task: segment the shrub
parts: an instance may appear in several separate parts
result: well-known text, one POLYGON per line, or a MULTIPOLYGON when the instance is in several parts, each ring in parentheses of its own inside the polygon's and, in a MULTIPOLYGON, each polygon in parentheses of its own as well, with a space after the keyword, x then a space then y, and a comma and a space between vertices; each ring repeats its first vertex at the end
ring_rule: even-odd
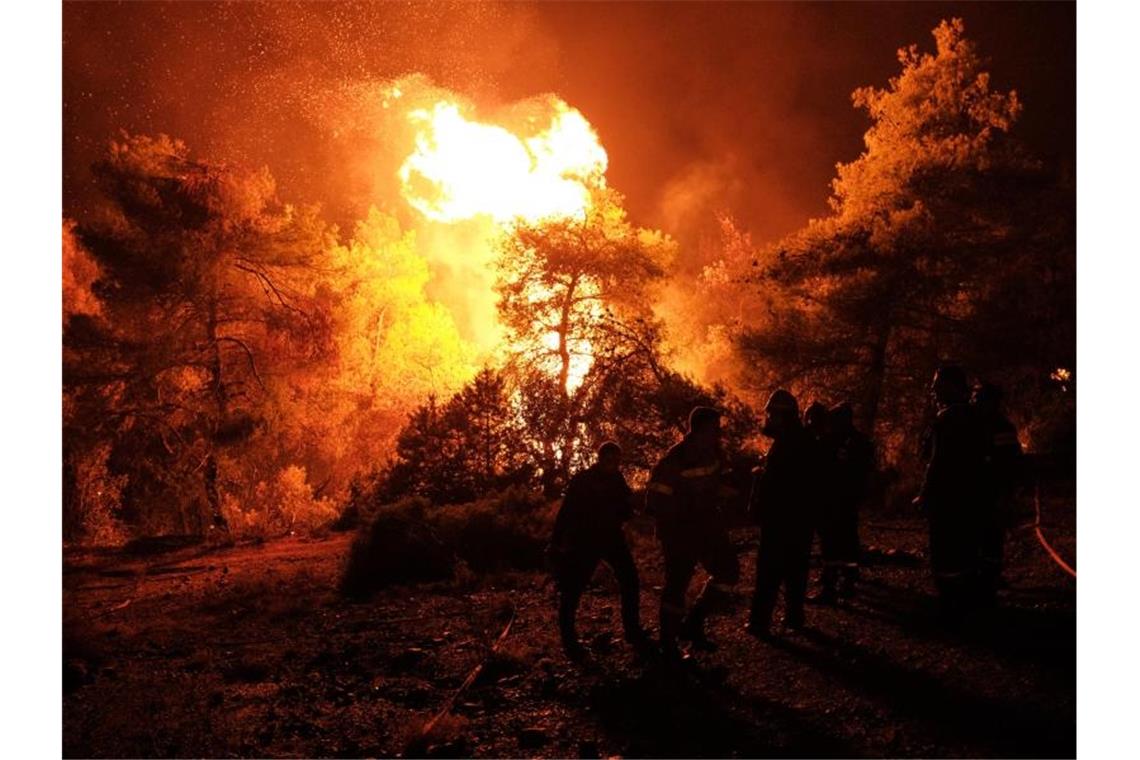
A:
POLYGON ((121 504, 123 490, 127 482, 127 476, 113 474, 108 467, 110 444, 100 444, 92 450, 73 455, 65 474, 69 477, 71 489, 70 499, 65 500, 65 534, 68 538, 96 546, 120 546, 130 537, 121 518, 121 504))
POLYGON ((370 522, 361 528, 350 550, 341 582, 341 592, 359 599, 393 584, 453 579, 459 560, 476 573, 510 570, 533 570, 541 567, 555 512, 555 504, 523 489, 511 489, 501 494, 461 505, 433 506, 422 498, 412 498, 377 508, 370 522))
POLYGON ((344 532, 358 529, 371 521, 381 501, 380 497, 385 474, 384 470, 377 469, 358 474, 350 481, 346 503, 340 514, 330 526, 332 530, 344 532))
POLYGON ((241 501, 233 494, 223 494, 222 511, 233 535, 249 537, 267 537, 299 532, 314 532, 328 527, 337 520, 338 514, 331 501, 325 498, 315 498, 304 468, 296 465, 289 465, 277 471, 273 477, 257 483, 246 501, 241 501))
POLYGON ((520 488, 513 488, 495 496, 465 504, 436 508, 430 513, 440 535, 468 565, 473 571, 481 573, 504 570, 534 570, 542 567, 544 550, 552 528, 555 506, 540 495, 520 488))
POLYGON ((441 580, 448 579, 454 574, 456 561, 453 551, 442 542, 425 520, 427 503, 423 499, 412 498, 379 508, 369 523, 360 529, 350 549, 340 585, 341 592, 350 597, 365 598, 376 591, 396 583, 441 580))

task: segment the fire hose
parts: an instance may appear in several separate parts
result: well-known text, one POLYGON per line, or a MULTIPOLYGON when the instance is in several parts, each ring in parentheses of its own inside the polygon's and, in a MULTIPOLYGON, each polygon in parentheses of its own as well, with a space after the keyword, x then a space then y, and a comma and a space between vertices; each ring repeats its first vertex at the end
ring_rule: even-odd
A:
POLYGON ((1042 532, 1041 525, 1040 488, 1040 481, 1035 483, 1034 501, 1035 511, 1035 517, 1033 526, 1037 537, 1039 541, 1049 555, 1063 570, 1074 578, 1077 577, 1076 571, 1067 563, 1061 557, 1049 543, 1042 532))
POLYGON ((490 658, 496 651, 509 634, 517 615, 517 609, 512 607, 510 616, 505 626, 484 657, 468 675, 459 687, 444 704, 423 727, 419 736, 419 741, 426 741, 437 724, 444 716, 450 713, 459 697, 476 679, 490 658))
MULTIPOLYGON (((1035 514, 1032 526, 1039 542, 1053 561, 1065 572, 1075 579, 1077 576, 1075 569, 1061 557, 1045 537, 1041 527, 1040 482, 1035 482, 1034 501, 1035 514)), ((867 525, 876 529, 906 531, 917 531, 922 529, 914 526, 898 526, 870 523, 867 525)), ((1020 527, 1030 527, 1026 525, 1020 527)))

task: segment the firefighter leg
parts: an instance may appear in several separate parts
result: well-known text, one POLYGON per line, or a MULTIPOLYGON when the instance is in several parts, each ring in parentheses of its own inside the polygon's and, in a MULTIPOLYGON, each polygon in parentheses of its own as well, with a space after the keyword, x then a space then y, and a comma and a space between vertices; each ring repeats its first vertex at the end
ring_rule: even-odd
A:
POLYGON ((841 563, 838 590, 839 598, 850 599, 854 597, 859 574, 859 562, 861 551, 858 533, 857 504, 848 504, 844 508, 840 547, 838 559, 841 563))
POLYGON ((819 532, 822 563, 822 569, 820 577, 820 588, 817 596, 813 597, 813 601, 823 604, 834 604, 837 598, 836 591, 840 573, 841 562, 837 532, 834 525, 829 523, 821 527, 819 532))
POLYGON ((737 556, 726 531, 719 531, 706 541, 699 562, 708 571, 709 576, 684 624, 684 635, 694 643, 708 644, 703 628, 708 615, 725 609, 730 605, 732 598, 732 591, 739 579, 739 564, 737 556))
POLYGON ((783 561, 783 576, 785 591, 785 625, 796 630, 804 626, 804 604, 808 582, 810 558, 811 535, 785 545, 783 561))
POLYGON ((761 535, 760 544, 757 553, 755 587, 749 619, 749 627, 759 632, 766 632, 770 627, 781 578, 780 558, 778 554, 779 544, 765 530, 761 535))
POLYGON ((665 584, 661 595, 660 614, 660 638, 662 646, 665 650, 675 649, 685 611, 685 595, 695 567, 695 561, 691 554, 676 547, 667 547, 665 553, 665 584))
POLYGON ((932 508, 930 542, 931 565, 939 598, 941 613, 945 622, 954 623, 967 611, 971 587, 973 583, 973 563, 970 556, 973 552, 966 527, 945 507, 932 508))
POLYGON ((1003 521, 997 504, 993 504, 985 516, 979 543, 976 600, 981 606, 992 606, 995 602, 1003 567, 1005 534, 1003 521))
POLYGON ((611 567, 619 586, 623 627, 626 639, 632 643, 640 643, 645 635, 640 623, 640 609, 639 580, 637 568, 627 544, 623 541, 608 551, 605 560, 611 567))
POLYGON ((576 615, 580 600, 597 564, 596 558, 579 555, 568 555, 559 571, 557 580, 559 596, 558 617, 560 635, 564 649, 572 655, 576 655, 582 651, 576 630, 576 615))

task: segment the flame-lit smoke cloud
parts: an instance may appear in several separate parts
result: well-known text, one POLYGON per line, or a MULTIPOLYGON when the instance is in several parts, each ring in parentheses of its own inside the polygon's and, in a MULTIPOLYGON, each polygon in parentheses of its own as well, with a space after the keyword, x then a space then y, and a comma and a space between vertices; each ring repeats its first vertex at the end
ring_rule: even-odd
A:
POLYGON ((432 276, 426 294, 451 312, 464 340, 485 362, 501 359, 506 348, 498 318, 495 261, 500 241, 516 220, 534 223, 547 218, 583 217, 591 201, 591 190, 604 187, 608 156, 591 124, 582 113, 555 95, 544 94, 483 109, 466 94, 440 87, 423 74, 410 74, 392 80, 361 82, 316 97, 306 114, 329 139, 329 145, 338 152, 346 183, 374 205, 398 217, 405 228, 414 230, 417 251, 430 265, 432 276))
POLYGON ((962 15, 982 48, 994 56, 994 78, 1015 84, 1028 108, 1018 129, 1040 152, 1075 156, 1074 126, 1069 115, 1075 93, 1073 11, 1071 4, 613 4, 586 12, 577 4, 421 3, 66 3, 63 8, 65 214, 82 220, 93 199, 89 166, 117 131, 176 134, 204 156, 269 166, 288 201, 321 201, 328 216, 346 226, 367 212, 373 188, 344 161, 351 157, 310 113, 315 99, 371 81, 389 81, 415 71, 487 108, 553 91, 588 117, 609 153, 608 181, 624 193, 634 221, 664 229, 687 245, 717 226, 699 213, 678 215, 677 189, 686 177, 714 166, 727 168, 697 201, 730 212, 764 241, 797 228, 808 218, 823 213, 835 164, 858 156, 867 119, 849 106, 854 88, 884 81, 896 72, 895 48, 924 40, 943 15, 962 15))
MULTIPOLYGON (((984 51, 993 51, 995 84, 1014 83, 1027 106, 1019 130, 1038 152, 1071 160, 1075 153, 1070 111, 1074 96, 1074 10, 1068 4, 724 4, 612 4, 588 13, 575 4, 423 3, 68 3, 64 5, 64 213, 82 222, 97 209, 90 167, 119 130, 182 137, 198 155, 271 169, 284 201, 321 203, 324 215, 346 232, 375 205, 416 231, 416 244, 433 269, 429 295, 450 307, 467 340, 484 349, 498 344, 488 264, 501 211, 467 217, 462 207, 440 206, 450 222, 430 218, 406 200, 400 171, 416 150, 417 126, 408 114, 451 102, 465 118, 504 128, 522 142, 551 123, 552 93, 589 122, 605 152, 605 181, 625 194, 633 222, 662 229, 681 242, 677 286, 687 293, 718 254, 716 212, 729 212, 761 245, 824 213, 835 162, 856 158, 867 121, 849 105, 853 88, 883 82, 896 71, 895 48, 925 39, 942 16, 963 15, 984 51), (403 82, 402 105, 394 108, 385 90, 403 82)), ((428 165, 410 167, 406 181, 431 191, 428 165)))

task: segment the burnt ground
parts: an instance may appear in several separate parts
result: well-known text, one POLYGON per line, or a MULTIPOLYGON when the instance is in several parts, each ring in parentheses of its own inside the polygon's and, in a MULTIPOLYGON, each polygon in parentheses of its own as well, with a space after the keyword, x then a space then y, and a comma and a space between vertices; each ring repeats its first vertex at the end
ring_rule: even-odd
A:
MULTIPOLYGON (((1030 528, 1014 530, 1008 542, 1008 585, 999 610, 949 633, 939 626, 924 560, 925 535, 919 519, 871 519, 862 530, 869 563, 859 597, 845 608, 809 608, 809 630, 760 644, 741 632, 753 562, 741 536, 744 575, 737 612, 713 622, 711 633, 722 649, 697 656, 679 672, 634 659, 617 635, 616 587, 603 569, 583 604, 579 626, 594 655, 586 667, 573 666, 560 653, 553 623, 552 590, 538 574, 514 574, 392 589, 363 604, 345 601, 334 590, 350 536, 211 550, 188 547, 150 556, 70 551, 64 556, 64 756, 667 756, 1075 756, 1076 584, 1049 559, 1030 528), (422 728, 481 662, 485 667, 425 740, 417 741, 422 728), (513 617, 510 631, 493 653, 490 647, 513 617)), ((1075 508, 1070 495, 1044 499, 1044 530, 1062 557, 1075 563, 1075 508)), ((643 534, 635 547, 643 571, 643 619, 652 629, 662 574, 656 545, 643 534)))

